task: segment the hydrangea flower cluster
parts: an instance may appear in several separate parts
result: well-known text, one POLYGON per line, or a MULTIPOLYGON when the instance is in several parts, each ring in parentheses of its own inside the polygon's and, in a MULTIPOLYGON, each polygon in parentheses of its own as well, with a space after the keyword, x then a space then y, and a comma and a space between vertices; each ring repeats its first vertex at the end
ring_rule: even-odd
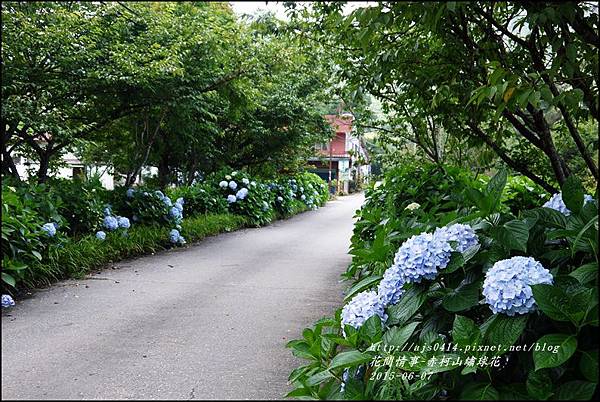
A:
POLYGON ((172 229, 170 232, 169 236, 171 243, 176 244, 182 245, 186 243, 185 239, 180 233, 177 229, 172 229))
POLYGON ((384 323, 388 318, 384 310, 385 307, 378 295, 376 291, 364 291, 351 298, 353 299, 342 308, 341 318, 342 330, 345 325, 349 325, 357 329, 361 327, 367 319, 377 314, 384 323))
POLYGON ((97 239, 102 240, 102 241, 106 239, 106 233, 103 231, 98 231, 95 236, 97 239))
POLYGON ((111 215, 105 217, 103 221, 103 225, 107 230, 112 231, 118 229, 119 225, 117 218, 111 215))
POLYGON ((181 197, 176 200, 176 201, 170 209, 169 211, 169 215, 174 221, 177 224, 181 223, 181 222, 183 218, 183 211, 184 199, 181 197))
POLYGON ((128 218, 124 217, 117 217, 118 226, 121 228, 125 228, 126 229, 130 228, 130 222, 128 218))
POLYGON ((6 294, 1 296, 1 304, 2 308, 6 308, 11 307, 15 305, 15 303, 13 299, 10 295, 6 295, 6 294))
POLYGON ((405 290, 402 288, 405 282, 404 278, 400 275, 400 271, 394 267, 391 267, 386 270, 381 281, 378 286, 378 295, 381 301, 386 306, 397 304, 405 290))
POLYGON ((463 224, 455 224, 436 229, 434 236, 443 236, 447 242, 456 242, 454 249, 459 252, 463 252, 469 248, 478 244, 478 238, 471 226, 463 224))
POLYGON ((242 200, 246 197, 248 193, 248 189, 246 188, 241 188, 238 192, 237 190, 236 196, 235 194, 236 199, 242 200))
POLYGON ((532 257, 515 256, 509 259, 502 260, 495 263, 491 269, 487 271, 483 286, 483 293, 486 302, 490 307, 494 314, 500 313, 512 316, 516 314, 525 314, 535 310, 535 302, 530 285, 541 284, 553 284, 553 278, 551 273, 532 257))
POLYGON ((449 262, 452 249, 449 243, 446 241, 445 236, 436 236, 430 233, 424 233, 413 236, 404 242, 398 250, 394 258, 394 265, 388 269, 394 269, 398 271, 398 275, 407 283, 419 283, 422 279, 426 279, 430 280, 436 277, 439 269, 445 268, 449 262))
POLYGON ((231 194, 227 196, 227 202, 230 204, 236 202, 237 199, 235 195, 231 194))
MULTIPOLYGON (((568 216, 572 213, 566 206, 562 198, 562 192, 553 194, 550 200, 543 204, 543 208, 544 207, 556 210, 562 213, 563 215, 568 216)), ((592 201, 593 197, 588 194, 584 194, 584 204, 592 201)))
POLYGON ((48 236, 53 237, 55 236, 57 227, 57 224, 53 223, 47 223, 43 225, 41 229, 45 232, 48 236))

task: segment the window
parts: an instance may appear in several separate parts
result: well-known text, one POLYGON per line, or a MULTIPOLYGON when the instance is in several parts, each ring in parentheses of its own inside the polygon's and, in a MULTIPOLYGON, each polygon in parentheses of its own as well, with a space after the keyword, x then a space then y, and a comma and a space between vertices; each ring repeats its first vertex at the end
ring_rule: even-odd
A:
POLYGON ((73 178, 79 177, 83 177, 84 173, 84 171, 83 167, 73 167, 72 172, 73 170, 73 178))
POLYGON ((314 147, 318 150, 327 151, 329 148, 328 143, 319 143, 321 144, 318 144, 314 147))

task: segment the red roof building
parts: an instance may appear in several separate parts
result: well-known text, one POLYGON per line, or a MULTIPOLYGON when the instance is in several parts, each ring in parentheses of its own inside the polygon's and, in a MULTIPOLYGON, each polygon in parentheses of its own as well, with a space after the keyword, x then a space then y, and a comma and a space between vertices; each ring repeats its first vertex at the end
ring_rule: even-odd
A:
POLYGON ((335 131, 335 137, 327 143, 315 145, 315 156, 309 159, 309 164, 313 166, 312 172, 317 174, 330 184, 330 190, 333 192, 339 192, 348 193, 350 189, 350 182, 361 180, 370 173, 369 165, 361 165, 357 162, 362 159, 368 163, 368 156, 363 142, 354 134, 353 127, 354 116, 350 113, 343 113, 334 115, 325 115, 324 117, 329 123, 335 131))

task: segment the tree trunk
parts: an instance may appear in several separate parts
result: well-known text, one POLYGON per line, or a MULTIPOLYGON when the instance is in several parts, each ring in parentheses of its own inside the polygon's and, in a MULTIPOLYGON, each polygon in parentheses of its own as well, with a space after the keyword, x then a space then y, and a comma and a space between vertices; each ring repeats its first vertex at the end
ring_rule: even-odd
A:
POLYGON ((51 154, 45 150, 45 152, 42 152, 39 156, 39 168, 37 174, 38 183, 40 184, 45 183, 48 179, 48 175, 49 163, 51 154))
POLYGON ((21 182, 20 176, 17 169, 13 159, 9 152, 3 149, 2 154, 2 175, 13 177, 17 182, 21 182))
POLYGON ((160 159, 158 169, 158 173, 159 185, 161 189, 165 189, 170 182, 169 177, 170 176, 169 157, 167 152, 163 152, 160 159))

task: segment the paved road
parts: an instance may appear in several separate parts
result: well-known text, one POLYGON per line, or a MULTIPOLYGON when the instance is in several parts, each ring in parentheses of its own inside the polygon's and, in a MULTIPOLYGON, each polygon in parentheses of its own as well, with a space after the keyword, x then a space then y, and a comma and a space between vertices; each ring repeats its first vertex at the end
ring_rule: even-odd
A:
POLYGON ((260 229, 247 229, 210 238, 184 249, 173 250, 117 264, 115 268, 91 275, 88 279, 64 281, 38 293, 2 315, 2 399, 280 399, 290 390, 286 377, 299 363, 284 346, 288 340, 300 337, 301 330, 323 316, 331 314, 341 303, 343 286, 338 277, 349 262, 348 249, 354 212, 362 203, 363 195, 353 195, 330 202, 323 208, 260 229))

